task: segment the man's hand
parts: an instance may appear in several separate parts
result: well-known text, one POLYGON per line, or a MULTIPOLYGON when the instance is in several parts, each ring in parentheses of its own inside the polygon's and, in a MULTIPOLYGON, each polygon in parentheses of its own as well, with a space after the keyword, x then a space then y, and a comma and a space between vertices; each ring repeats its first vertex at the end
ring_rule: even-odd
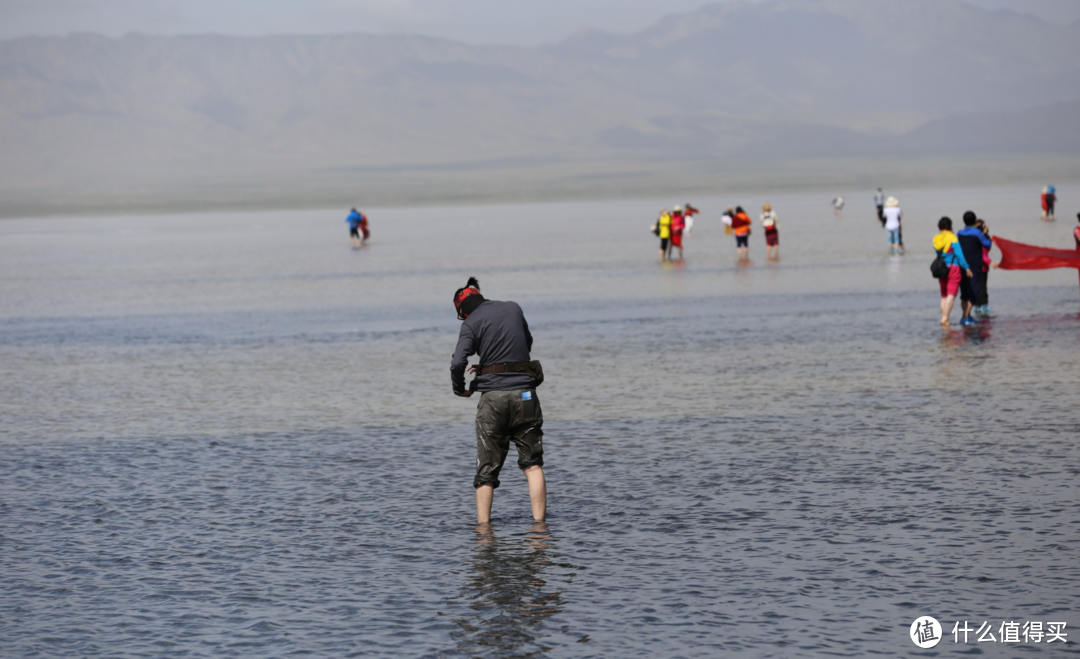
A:
POLYGON ((474 394, 472 390, 464 390, 466 391, 459 392, 455 391, 454 394, 460 397, 472 397, 470 396, 474 394))
POLYGON ((969 278, 973 278, 973 274, 971 269, 967 269, 966 271, 967 275, 969 278))

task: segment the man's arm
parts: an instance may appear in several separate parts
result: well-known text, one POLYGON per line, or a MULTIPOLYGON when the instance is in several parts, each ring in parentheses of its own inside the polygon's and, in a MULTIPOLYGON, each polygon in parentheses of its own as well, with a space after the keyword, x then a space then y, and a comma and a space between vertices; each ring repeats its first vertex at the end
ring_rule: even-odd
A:
POLYGON ((471 392, 466 392, 464 376, 468 361, 468 357, 476 353, 475 346, 475 338, 470 327, 463 323, 459 335, 459 339, 452 360, 450 371, 453 391, 456 395, 463 396, 471 395, 471 392))

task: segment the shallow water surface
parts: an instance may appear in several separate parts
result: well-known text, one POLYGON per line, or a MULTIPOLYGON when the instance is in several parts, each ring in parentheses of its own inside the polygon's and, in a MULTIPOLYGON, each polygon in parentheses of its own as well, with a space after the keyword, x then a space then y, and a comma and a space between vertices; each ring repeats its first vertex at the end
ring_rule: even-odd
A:
POLYGON ((1031 218, 1025 190, 904 191, 906 255, 889 257, 879 223, 851 201, 841 221, 818 194, 771 196, 780 217, 782 260, 768 263, 758 234, 751 238, 752 263, 739 265, 717 217, 728 200, 705 199, 683 262, 661 265, 648 226, 663 201, 373 210, 371 244, 350 251, 342 218, 325 212, 35 220, 0 222, 0 450, 0 656, 235 657, 259 656, 582 657, 842 656, 978 653, 997 656, 1076 654, 1080 576, 1080 385, 1080 298, 1075 271, 991 273, 992 319, 973 328, 940 329, 929 244, 937 217, 975 207, 1004 238, 1064 247, 1072 228, 1031 218), (474 273, 489 297, 522 303, 548 377, 539 394, 545 409, 550 520, 532 524, 523 478, 509 472, 496 496, 493 527, 476 529, 472 493, 474 403, 450 395, 448 369, 457 329, 449 296, 474 273), (953 643, 952 624, 973 622, 1065 621, 1070 643, 953 643), (909 624, 923 614, 940 620, 947 636, 935 650, 918 650, 907 637, 909 624))

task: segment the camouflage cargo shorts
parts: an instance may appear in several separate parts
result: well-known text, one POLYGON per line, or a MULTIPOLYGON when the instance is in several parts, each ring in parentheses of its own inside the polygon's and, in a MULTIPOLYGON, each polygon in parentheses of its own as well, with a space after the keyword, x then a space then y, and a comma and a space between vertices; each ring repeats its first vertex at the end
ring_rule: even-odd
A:
POLYGON ((531 466, 543 466, 543 421, 540 402, 534 389, 483 392, 477 407, 476 425, 477 445, 477 468, 473 486, 490 485, 495 488, 500 486, 499 475, 508 453, 511 441, 517 447, 519 468, 524 469, 531 466))

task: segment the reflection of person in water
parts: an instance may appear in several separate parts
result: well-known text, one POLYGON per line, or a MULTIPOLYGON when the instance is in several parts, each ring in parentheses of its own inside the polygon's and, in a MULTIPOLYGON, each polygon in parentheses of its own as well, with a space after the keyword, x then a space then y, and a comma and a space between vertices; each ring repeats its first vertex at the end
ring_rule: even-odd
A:
POLYGON ((562 589, 548 584, 554 577, 545 573, 558 560, 554 555, 552 538, 546 522, 535 522, 524 539, 519 533, 500 535, 491 524, 477 527, 476 543, 472 552, 472 567, 462 599, 470 603, 471 615, 453 620, 461 629, 450 634, 458 644, 458 650, 465 656, 485 655, 497 649, 500 656, 530 656, 541 653, 540 642, 555 631, 545 632, 542 623, 563 610, 562 589))

